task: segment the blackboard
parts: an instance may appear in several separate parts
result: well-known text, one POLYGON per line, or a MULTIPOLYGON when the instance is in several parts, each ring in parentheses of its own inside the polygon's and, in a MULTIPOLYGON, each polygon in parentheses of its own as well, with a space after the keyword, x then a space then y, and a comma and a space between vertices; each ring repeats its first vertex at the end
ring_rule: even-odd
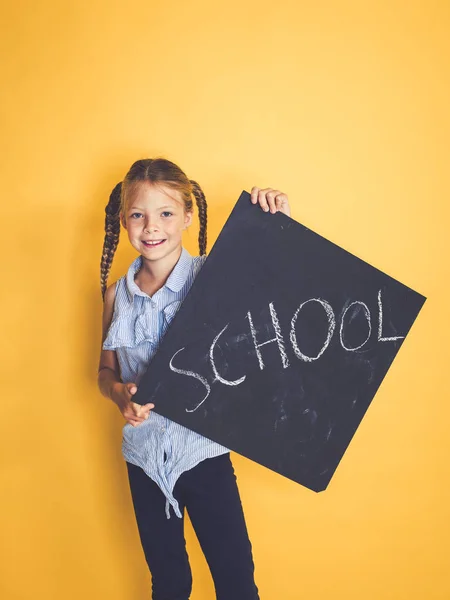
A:
POLYGON ((133 401, 142 404, 154 402, 154 411, 317 492, 326 488, 364 415, 426 299, 420 294, 282 213, 266 213, 251 203, 249 192, 243 191, 187 295, 176 314, 140 382, 133 401))

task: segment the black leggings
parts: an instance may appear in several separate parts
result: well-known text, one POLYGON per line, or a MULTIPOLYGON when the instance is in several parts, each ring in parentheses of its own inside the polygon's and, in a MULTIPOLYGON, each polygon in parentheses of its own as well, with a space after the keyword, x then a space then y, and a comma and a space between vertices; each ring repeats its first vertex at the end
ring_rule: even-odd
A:
POLYGON ((181 475, 175 485, 173 493, 178 502, 183 518, 176 517, 171 506, 168 520, 165 511, 165 497, 159 487, 140 467, 126 462, 133 503, 140 537, 145 556, 152 578, 152 600, 189 600, 192 586, 192 575, 187 553, 184 532, 184 508, 186 508, 213 577, 217 600, 259 600, 258 589, 254 580, 254 567, 251 543, 249 539, 235 474, 229 453, 206 459, 181 475))

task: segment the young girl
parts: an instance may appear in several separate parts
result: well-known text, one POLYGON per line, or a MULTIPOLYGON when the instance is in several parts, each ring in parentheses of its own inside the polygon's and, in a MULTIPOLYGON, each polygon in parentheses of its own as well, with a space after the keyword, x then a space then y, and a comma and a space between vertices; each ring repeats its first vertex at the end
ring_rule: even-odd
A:
MULTIPOLYGON (((252 551, 229 449, 158 414, 151 403, 143 406, 132 401, 138 385, 167 328, 206 259, 206 234, 207 214, 205 197, 198 183, 189 179, 177 165, 164 158, 136 160, 125 177, 113 190, 106 208, 105 236, 101 265, 101 286, 104 302, 102 347, 98 371, 98 383, 101 393, 115 402, 127 423, 123 426, 122 452, 126 462, 130 489, 141 543, 152 578, 152 600, 188 600, 191 592, 192 577, 184 535, 184 512, 186 508, 212 574, 217 600, 256 600, 260 597, 255 583, 252 551), (130 242, 139 254, 122 277, 106 288, 107 280, 120 232, 120 222, 126 230, 130 242), (182 233, 192 222, 194 195, 200 219, 199 246, 200 256, 192 257, 182 245, 182 233), (176 517, 171 519, 170 505, 176 517)), ((252 187, 251 201, 266 211, 290 213, 287 195, 277 190, 252 187)))

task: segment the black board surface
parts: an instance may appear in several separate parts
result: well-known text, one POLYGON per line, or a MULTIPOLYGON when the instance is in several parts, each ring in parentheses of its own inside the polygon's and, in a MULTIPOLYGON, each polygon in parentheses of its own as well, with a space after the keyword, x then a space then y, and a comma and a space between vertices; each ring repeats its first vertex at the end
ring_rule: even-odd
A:
POLYGON ((425 297, 282 213, 266 213, 251 203, 249 192, 243 191, 141 380, 133 400, 140 404, 155 403, 154 411, 235 451, 315 491, 322 491, 326 488, 366 411, 425 301, 425 297))

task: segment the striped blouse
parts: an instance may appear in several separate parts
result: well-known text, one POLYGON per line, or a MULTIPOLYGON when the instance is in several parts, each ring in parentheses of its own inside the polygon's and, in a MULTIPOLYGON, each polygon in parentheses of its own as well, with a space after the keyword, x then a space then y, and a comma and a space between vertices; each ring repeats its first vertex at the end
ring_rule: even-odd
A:
MULTIPOLYGON (((150 296, 142 291, 133 279, 142 264, 142 256, 138 255, 125 274, 116 283, 113 317, 102 347, 106 350, 116 350, 122 382, 133 382, 138 385, 167 328, 190 288, 196 275, 206 260, 206 256, 192 257, 183 246, 180 257, 163 287, 150 296)), ((158 485, 166 497, 165 515, 170 519, 170 504, 178 518, 182 517, 177 501, 173 495, 174 486, 180 475, 205 459, 228 453, 229 449, 164 417, 152 409, 147 420, 136 426, 126 423, 123 428, 122 451, 125 460, 142 468, 158 485)))

